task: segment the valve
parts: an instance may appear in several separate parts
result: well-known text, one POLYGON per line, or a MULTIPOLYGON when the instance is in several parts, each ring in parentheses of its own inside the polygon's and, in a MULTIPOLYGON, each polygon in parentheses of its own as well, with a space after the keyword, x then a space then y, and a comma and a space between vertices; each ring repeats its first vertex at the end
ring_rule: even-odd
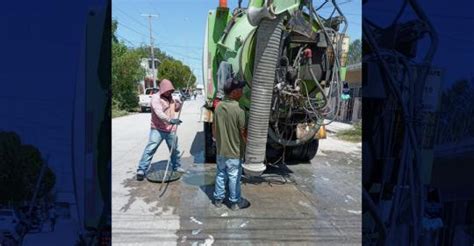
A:
POLYGON ((347 81, 343 81, 343 85, 341 97, 342 100, 349 100, 350 98, 350 89, 348 85, 347 81))
POLYGON ((312 58, 312 50, 310 48, 306 48, 303 52, 303 54, 305 58, 310 59, 312 58))

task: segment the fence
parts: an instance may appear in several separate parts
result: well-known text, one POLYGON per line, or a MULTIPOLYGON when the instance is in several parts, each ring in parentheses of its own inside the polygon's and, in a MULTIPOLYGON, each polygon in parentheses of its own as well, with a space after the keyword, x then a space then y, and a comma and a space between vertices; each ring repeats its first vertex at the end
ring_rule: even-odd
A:
POLYGON ((341 122, 354 124, 352 123, 355 123, 360 122, 362 117, 362 88, 351 88, 349 93, 351 97, 350 98, 349 100, 339 102, 339 111, 336 117, 336 120, 341 122))

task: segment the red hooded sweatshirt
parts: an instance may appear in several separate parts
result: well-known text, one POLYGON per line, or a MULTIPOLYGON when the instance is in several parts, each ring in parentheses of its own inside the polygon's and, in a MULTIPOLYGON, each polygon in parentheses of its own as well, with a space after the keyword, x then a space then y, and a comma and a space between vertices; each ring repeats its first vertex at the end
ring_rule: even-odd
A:
POLYGON ((171 95, 169 99, 162 96, 161 95, 168 91, 173 91, 175 90, 170 80, 164 79, 160 83, 159 88, 159 92, 153 95, 151 101, 151 116, 151 128, 167 132, 172 132, 176 131, 176 126, 170 124, 170 119, 176 118, 177 114, 174 113, 181 111, 182 102, 172 99, 171 95))

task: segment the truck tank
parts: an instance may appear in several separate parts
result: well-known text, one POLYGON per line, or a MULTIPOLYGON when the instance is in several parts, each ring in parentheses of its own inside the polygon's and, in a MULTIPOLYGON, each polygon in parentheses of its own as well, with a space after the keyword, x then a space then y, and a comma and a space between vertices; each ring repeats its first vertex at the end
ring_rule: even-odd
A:
POLYGON ((227 1, 220 0, 217 8, 208 12, 203 54, 203 73, 204 89, 206 100, 203 111, 203 116, 205 139, 205 162, 214 162, 216 150, 212 137, 212 116, 215 106, 223 97, 223 83, 225 79, 232 76, 246 81, 244 94, 239 103, 246 113, 248 125, 248 141, 245 153, 244 172, 248 175, 260 175, 265 169, 267 163, 276 162, 280 160, 309 161, 316 155, 321 131, 336 116, 343 93, 343 82, 345 75, 344 61, 348 50, 348 38, 345 34, 347 22, 335 1, 326 1, 334 10, 331 16, 324 18, 317 11, 318 7, 313 5, 312 1, 300 0, 250 0, 247 9, 240 5, 231 12, 227 6, 227 1))

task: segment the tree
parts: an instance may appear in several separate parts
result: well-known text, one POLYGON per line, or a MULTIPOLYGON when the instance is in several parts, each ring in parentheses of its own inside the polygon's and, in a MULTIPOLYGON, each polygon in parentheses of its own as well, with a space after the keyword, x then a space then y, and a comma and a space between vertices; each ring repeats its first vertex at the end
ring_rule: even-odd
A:
POLYGON ((129 49, 122 43, 112 43, 112 92, 113 100, 119 103, 119 108, 130 111, 138 106, 137 98, 138 94, 136 87, 138 81, 142 80, 145 75, 144 69, 140 65, 140 61, 141 57, 138 52, 129 49))
MULTIPOLYGON (((158 81, 165 78, 171 80, 176 88, 185 88, 187 85, 188 79, 192 79, 189 86, 191 87, 195 86, 196 78, 192 73, 191 69, 180 61, 175 59, 167 53, 156 47, 154 49, 155 58, 157 58, 162 62, 158 69, 158 81)), ((150 51, 150 47, 146 46, 142 46, 134 49, 141 54, 141 57, 149 57, 150 51)))
POLYGON ((465 138, 474 136, 474 120, 472 116, 474 113, 474 106, 468 102, 473 102, 474 88, 472 84, 474 81, 466 79, 459 79, 454 82, 451 87, 444 91, 441 96, 440 109, 440 124, 438 133, 439 135, 439 142, 450 142, 465 138))
POLYGON ((361 62, 362 52, 362 43, 360 39, 355 39, 349 46, 347 62, 347 65, 356 64, 361 62))
MULTIPOLYGON (((15 133, 11 132, 0 132, 0 203, 17 202, 27 201, 31 199, 35 190, 37 180, 44 162, 40 152, 37 148, 31 145, 23 145, 20 140, 19 136, 15 133)), ((55 183, 55 176, 51 169, 48 167, 43 177, 38 194, 39 198, 46 196, 52 189, 55 183)))
MULTIPOLYGON (((159 48, 155 46, 154 51, 154 56, 161 61, 170 60, 175 60, 175 59, 167 54, 159 48)), ((142 46, 135 48, 135 50, 140 53, 141 57, 150 57, 150 47, 148 46, 142 46)))
POLYGON ((112 42, 113 42, 117 43, 118 41, 118 37, 117 39, 116 33, 118 26, 118 21, 116 20, 112 20, 112 42))
POLYGON ((138 93, 136 87, 137 82, 143 79, 145 75, 145 71, 140 64, 141 54, 138 50, 130 49, 123 43, 114 38, 118 22, 114 20, 112 27, 112 100, 115 106, 119 106, 117 107, 124 110, 131 111, 139 105, 137 99, 138 93))
MULTIPOLYGON (((118 21, 114 20, 112 22, 112 105, 114 109, 118 109, 130 111, 138 106, 137 93, 137 82, 143 80, 145 76, 145 70, 141 67, 140 62, 141 58, 145 58, 149 57, 150 49, 148 46, 135 47, 128 47, 122 42, 117 39, 116 33, 118 25, 118 21)), ((188 84, 190 78, 190 87, 194 87, 196 81, 196 77, 192 73, 190 68, 167 54, 158 48, 154 48, 155 57, 159 59, 162 63, 158 68, 158 80, 165 78, 171 80, 177 89, 185 88, 188 84)))
POLYGON ((191 69, 180 61, 174 60, 164 60, 160 66, 158 72, 158 77, 161 81, 161 79, 168 79, 173 82, 174 87, 177 89, 182 89, 187 87, 189 82, 189 87, 193 87, 196 81, 196 77, 192 73, 191 69))

